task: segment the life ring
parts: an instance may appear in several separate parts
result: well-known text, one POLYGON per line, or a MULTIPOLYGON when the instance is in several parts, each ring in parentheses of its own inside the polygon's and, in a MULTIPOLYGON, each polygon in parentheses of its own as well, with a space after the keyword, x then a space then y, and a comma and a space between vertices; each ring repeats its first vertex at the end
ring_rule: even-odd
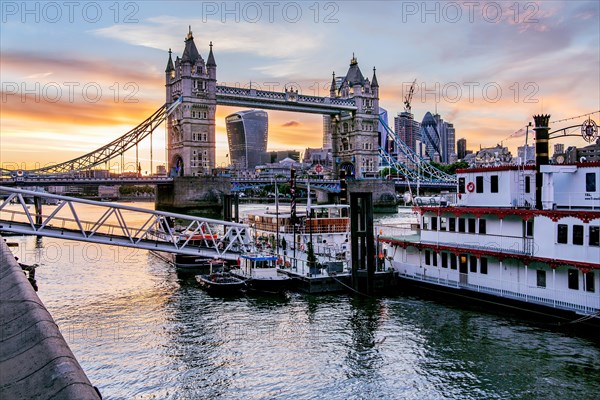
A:
POLYGON ((466 187, 466 188, 469 192, 473 192, 475 189, 475 184, 473 182, 469 182, 466 187))

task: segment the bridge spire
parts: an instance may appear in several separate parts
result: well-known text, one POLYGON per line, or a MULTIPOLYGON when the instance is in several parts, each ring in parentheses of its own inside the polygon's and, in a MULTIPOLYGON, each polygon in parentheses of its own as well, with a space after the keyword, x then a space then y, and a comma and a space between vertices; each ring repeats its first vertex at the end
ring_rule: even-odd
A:
POLYGON ((212 66, 216 67, 216 64, 213 53, 213 45, 211 40, 209 45, 210 49, 209 54, 207 61, 207 63, 206 65, 210 67, 212 66))
POLYGON ((172 59, 172 51, 170 47, 169 52, 169 57, 167 65, 165 72, 168 73, 169 73, 172 71, 174 71, 174 67, 172 59))
POLYGON ((373 67, 373 77, 371 83, 371 87, 379 87, 376 75, 376 69, 377 68, 373 67))
POLYGON ((185 46, 184 51, 182 55, 182 62, 187 62, 193 64, 199 59, 202 58, 196 47, 190 25, 188 34, 185 40, 185 46))
POLYGON ((332 75, 332 80, 330 88, 330 97, 335 97, 335 94, 337 89, 335 76, 335 72, 333 70, 332 75))

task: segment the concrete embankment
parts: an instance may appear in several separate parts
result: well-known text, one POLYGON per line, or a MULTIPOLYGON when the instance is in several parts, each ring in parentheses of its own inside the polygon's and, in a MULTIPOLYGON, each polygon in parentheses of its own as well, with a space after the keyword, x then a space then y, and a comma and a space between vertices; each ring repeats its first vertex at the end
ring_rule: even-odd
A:
POLYGON ((101 398, 87 377, 65 341, 53 319, 37 295, 3 239, 0 236, 0 399, 75 399, 80 400, 101 398))

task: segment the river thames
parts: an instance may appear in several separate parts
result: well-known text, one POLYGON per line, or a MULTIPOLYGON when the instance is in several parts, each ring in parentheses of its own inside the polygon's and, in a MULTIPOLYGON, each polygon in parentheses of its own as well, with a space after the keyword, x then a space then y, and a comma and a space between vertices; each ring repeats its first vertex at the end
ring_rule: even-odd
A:
MULTIPOLYGON (((40 262, 37 274, 40 297, 60 327, 67 341, 92 382, 107 399, 456 399, 595 399, 600 391, 600 340, 573 336, 549 329, 535 322, 491 312, 402 295, 374 299, 353 297, 345 294, 316 296, 294 293, 279 297, 249 295, 233 298, 212 297, 198 287, 193 277, 179 275, 173 267, 149 252, 44 238, 16 237, 9 241, 21 243, 15 251, 25 263, 40 262)), ((398 216, 378 217, 379 222, 398 222, 398 216)))

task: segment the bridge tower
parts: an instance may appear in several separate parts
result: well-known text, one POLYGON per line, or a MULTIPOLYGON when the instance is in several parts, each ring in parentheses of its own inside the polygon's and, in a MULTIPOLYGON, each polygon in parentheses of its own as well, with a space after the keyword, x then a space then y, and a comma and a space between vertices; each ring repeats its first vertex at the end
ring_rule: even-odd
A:
POLYGON ((343 79, 336 79, 334 74, 330 89, 330 98, 354 99, 357 109, 355 113, 344 112, 331 118, 332 154, 334 161, 335 174, 339 174, 339 170, 345 170, 347 177, 359 178, 372 177, 376 176, 378 171, 379 115, 379 88, 374 67, 371 81, 364 77, 358 65, 357 59, 353 54, 348 71, 343 79))
POLYGON ((166 103, 171 104, 183 95, 183 102, 170 117, 167 122, 168 129, 167 152, 169 170, 172 176, 201 176, 210 174, 215 166, 216 67, 211 41, 208 58, 206 62, 199 53, 195 44, 191 28, 185 40, 185 47, 182 55, 173 62, 170 49, 166 72, 166 103))

